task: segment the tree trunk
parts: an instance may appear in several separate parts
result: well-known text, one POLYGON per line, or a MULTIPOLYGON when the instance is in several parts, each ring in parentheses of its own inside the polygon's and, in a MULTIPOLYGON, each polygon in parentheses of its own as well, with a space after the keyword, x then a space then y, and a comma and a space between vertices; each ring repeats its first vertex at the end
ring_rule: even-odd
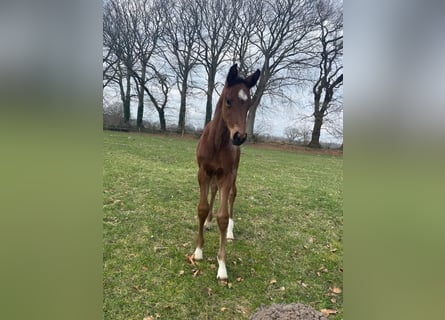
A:
POLYGON ((257 88, 253 97, 252 98, 252 104, 250 108, 249 107, 249 111, 247 119, 247 126, 246 131, 249 141, 252 141, 254 138, 254 126, 256 114, 256 112, 260 103, 260 102, 265 90, 266 84, 269 79, 269 78, 268 74, 264 74, 264 66, 263 69, 257 88))
POLYGON ((127 72, 126 79, 126 90, 124 96, 123 103, 124 119, 124 123, 128 125, 129 125, 130 115, 130 103, 131 95, 130 97, 131 92, 130 81, 131 77, 129 72, 127 72))
POLYGON ((158 113, 159 117, 160 127, 161 131, 166 131, 166 127, 165 114, 164 110, 165 104, 161 107, 160 107, 158 102, 155 98, 145 86, 145 88, 146 92, 158 113))
POLYGON ((143 84, 145 83, 146 67, 145 63, 144 65, 143 63, 142 68, 141 75, 139 80, 140 84, 138 92, 138 100, 137 121, 137 125, 138 129, 143 127, 143 122, 144 102, 144 88, 143 84))
POLYGON ((308 147, 315 148, 321 148, 320 141, 319 143, 320 138, 321 128, 323 123, 323 119, 322 115, 318 114, 315 114, 314 127, 313 125, 312 137, 310 142, 308 145, 308 147))
POLYGON ((212 117, 213 110, 212 109, 213 100, 212 99, 213 95, 213 91, 215 84, 215 73, 213 70, 209 73, 208 86, 207 93, 206 112, 204 127, 209 123, 212 117))
POLYGON ((246 130, 247 136, 250 142, 254 137, 254 125, 257 107, 257 105, 252 105, 249 110, 249 112, 247 118, 246 130))
MULTIPOLYGON (((143 99, 139 98, 139 100, 137 114, 137 128, 143 128, 143 114, 144 108, 143 97, 141 98, 143 99)), ((143 96, 143 92, 141 93, 139 93, 143 96)))
POLYGON ((181 87, 180 94, 180 108, 179 112, 178 129, 177 129, 179 134, 185 131, 185 127, 186 107, 186 98, 188 85, 187 87, 188 77, 187 73, 184 77, 181 87))
POLYGON ((158 114, 159 114, 160 126, 161 131, 166 131, 166 127, 165 114, 163 109, 159 108, 157 108, 158 114))

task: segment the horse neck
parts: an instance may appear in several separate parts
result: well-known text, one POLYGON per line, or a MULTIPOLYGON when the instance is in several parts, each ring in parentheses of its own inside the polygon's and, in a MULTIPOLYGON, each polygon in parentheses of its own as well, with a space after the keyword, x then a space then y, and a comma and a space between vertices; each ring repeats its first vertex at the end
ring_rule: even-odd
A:
POLYGON ((222 94, 217 103, 215 110, 214 117, 213 116, 211 131, 212 139, 216 148, 219 148, 223 146, 228 144, 230 141, 229 131, 222 117, 222 94))

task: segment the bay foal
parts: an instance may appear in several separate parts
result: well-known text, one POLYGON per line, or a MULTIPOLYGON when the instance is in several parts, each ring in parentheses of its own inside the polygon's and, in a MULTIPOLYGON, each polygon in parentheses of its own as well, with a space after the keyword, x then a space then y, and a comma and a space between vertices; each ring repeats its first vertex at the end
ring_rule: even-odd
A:
POLYGON ((218 266, 217 278, 221 280, 228 280, 225 259, 227 253, 225 249, 227 238, 233 239, 233 206, 236 195, 236 179, 240 156, 239 146, 247 139, 246 128, 246 119, 248 110, 251 104, 250 88, 254 86, 261 75, 259 70, 245 79, 240 77, 238 73, 237 64, 234 64, 230 69, 226 79, 225 85, 216 106, 213 118, 205 128, 197 146, 198 178, 200 189, 200 199, 198 207, 198 217, 199 221, 197 245, 194 255, 195 260, 203 260, 203 247, 204 243, 203 232, 204 225, 208 226, 212 217, 212 208, 216 192, 219 190, 219 209, 217 213, 217 222, 220 233, 220 244, 217 256, 218 266), (208 195, 211 187, 211 202, 209 206, 208 195))

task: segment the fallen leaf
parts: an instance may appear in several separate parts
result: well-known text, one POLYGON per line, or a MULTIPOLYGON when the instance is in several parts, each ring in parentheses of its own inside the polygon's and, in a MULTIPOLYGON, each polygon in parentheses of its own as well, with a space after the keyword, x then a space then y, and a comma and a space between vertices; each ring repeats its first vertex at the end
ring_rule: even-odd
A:
POLYGON ((336 294, 340 294, 342 291, 340 288, 336 287, 335 287, 331 289, 332 292, 336 294))
POLYGON ((150 316, 146 316, 148 317, 144 317, 143 320, 154 320, 154 318, 150 316))
POLYGON ((322 309, 321 311, 323 315, 328 316, 333 314, 337 314, 337 311, 333 309, 322 309))
POLYGON ((220 311, 223 312, 228 309, 226 307, 222 307, 221 306, 220 311))
POLYGON ((193 277, 195 278, 199 275, 200 271, 199 269, 195 270, 193 273, 193 277))
POLYGON ((336 299, 337 298, 331 298, 330 301, 335 304, 337 302, 336 299))
POLYGON ((322 267, 318 268, 318 272, 319 271, 326 273, 328 272, 328 268, 327 270, 324 266, 320 266, 322 267))
POLYGON ((233 284, 229 282, 228 281, 227 285, 230 290, 233 286, 233 284))
POLYGON ((308 285, 303 282, 301 284, 304 288, 308 288, 310 286, 308 285))
POLYGON ((180 276, 184 275, 185 271, 184 273, 184 270, 180 270, 179 273, 180 276))
POLYGON ((334 248, 330 250, 333 254, 334 253, 339 249, 336 248, 334 248))
POLYGON ((280 287, 280 291, 285 291, 285 287, 283 286, 284 287, 280 287))
POLYGON ((243 306, 237 305, 236 308, 238 310, 244 315, 247 315, 249 313, 249 309, 248 308, 243 306))
POLYGON ((210 264, 210 269, 216 269, 216 265, 214 264, 210 264))
POLYGON ((329 271, 327 270, 329 269, 325 268, 322 264, 318 270, 326 273, 329 271))
POLYGON ((194 259, 194 255, 192 255, 186 254, 185 256, 187 260, 187 262, 193 266, 196 266, 194 259))
POLYGON ((270 279, 270 284, 276 284, 277 282, 277 280, 276 279, 272 279, 271 281, 270 279))
POLYGON ((212 289, 210 288, 209 287, 207 291, 208 295, 208 296, 212 296, 213 292, 212 294, 212 289))
POLYGON ((241 277, 237 277, 236 280, 238 282, 242 282, 244 279, 241 277))
POLYGON ((320 272, 317 271, 316 273, 319 278, 321 276, 320 272))

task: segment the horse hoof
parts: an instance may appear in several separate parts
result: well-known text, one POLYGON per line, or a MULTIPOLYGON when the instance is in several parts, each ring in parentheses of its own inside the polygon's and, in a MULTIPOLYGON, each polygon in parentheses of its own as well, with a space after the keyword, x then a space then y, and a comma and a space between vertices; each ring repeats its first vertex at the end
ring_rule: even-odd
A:
POLYGON ((203 258, 203 250, 199 248, 196 248, 194 253, 193 256, 193 260, 202 260, 203 258))
POLYGON ((221 281, 227 281, 227 279, 228 279, 226 266, 224 261, 218 259, 218 263, 219 265, 217 275, 217 279, 221 281))
POLYGON ((224 287, 227 286, 228 286, 228 279, 218 279, 219 281, 219 285, 224 287))

